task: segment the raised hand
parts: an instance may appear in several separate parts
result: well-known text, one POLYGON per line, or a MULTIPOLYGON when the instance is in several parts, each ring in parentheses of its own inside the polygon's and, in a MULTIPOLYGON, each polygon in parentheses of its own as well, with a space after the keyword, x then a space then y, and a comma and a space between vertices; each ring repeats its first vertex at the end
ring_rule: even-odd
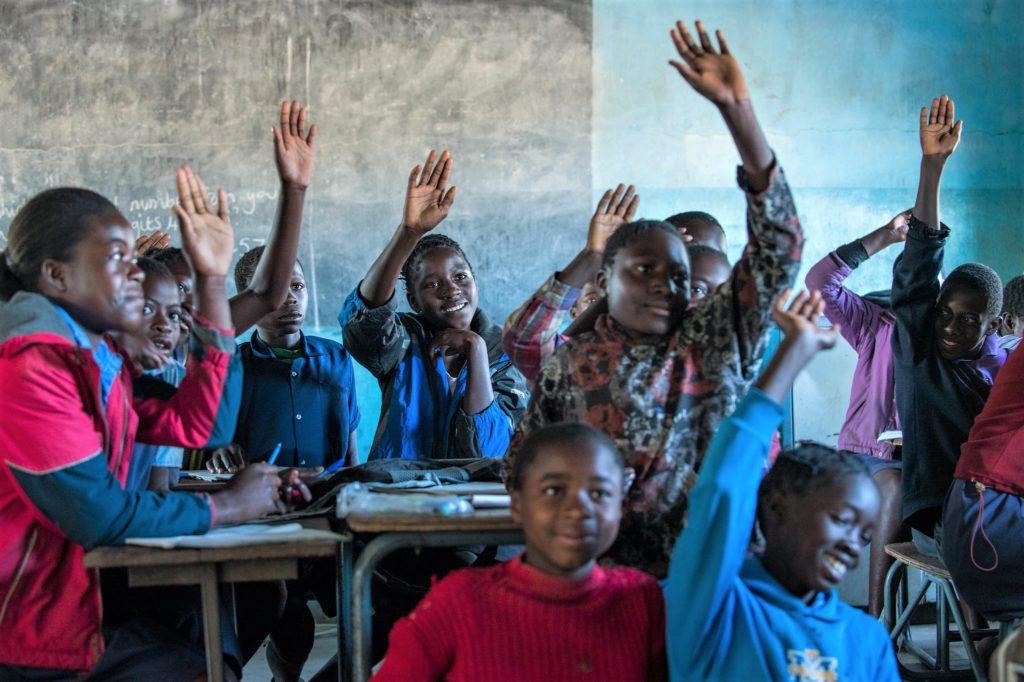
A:
POLYGON ((739 64, 731 54, 721 31, 716 30, 719 49, 716 51, 701 21, 694 22, 699 38, 699 45, 692 37, 683 22, 677 20, 675 29, 670 32, 673 42, 682 61, 673 60, 669 62, 697 92, 719 106, 728 106, 749 99, 749 93, 739 64))
POLYGON ((170 244, 170 235, 157 230, 149 235, 140 236, 136 241, 136 249, 139 256, 145 256, 149 251, 167 248, 170 244))
POLYGON ((223 189, 218 189, 216 212, 208 201, 206 188, 199 177, 186 165, 178 169, 176 177, 180 204, 172 207, 179 221, 184 249, 197 275, 209 277, 224 277, 228 273, 234 248, 233 233, 228 214, 227 196, 223 189))
POLYGON ((421 236, 432 230, 445 219, 455 199, 457 187, 446 188, 452 168, 452 160, 447 149, 438 158, 435 151, 431 150, 423 166, 416 165, 409 176, 403 216, 403 225, 421 236))
POLYGON ((307 108, 300 106, 298 101, 289 102, 282 100, 280 107, 280 129, 272 127, 275 140, 275 161, 282 183, 295 185, 304 189, 309 185, 312 176, 314 156, 313 142, 316 131, 316 124, 310 125, 306 131, 307 108))
POLYGON ((908 209, 895 216, 885 225, 878 229, 883 236, 886 246, 904 242, 906 241, 909 228, 909 219, 912 211, 908 209))
POLYGON ((954 152, 959 143, 963 126, 963 120, 955 121, 955 106, 954 101, 943 94, 940 98, 933 98, 930 109, 922 107, 920 111, 920 125, 919 134, 923 156, 935 157, 945 160, 954 152))
POLYGON ((634 186, 630 185, 624 189, 624 185, 619 184, 614 192, 610 189, 606 191, 600 200, 592 217, 589 226, 587 242, 587 250, 594 253, 603 254, 608 240, 611 234, 622 225, 632 221, 637 209, 640 196, 636 195, 634 186))
POLYGON ((825 303, 818 290, 810 294, 801 290, 788 306, 784 303, 790 292, 786 290, 780 295, 773 306, 772 319, 784 334, 784 342, 798 345, 812 353, 833 347, 838 339, 838 325, 828 329, 819 328, 818 322, 824 311, 825 303))

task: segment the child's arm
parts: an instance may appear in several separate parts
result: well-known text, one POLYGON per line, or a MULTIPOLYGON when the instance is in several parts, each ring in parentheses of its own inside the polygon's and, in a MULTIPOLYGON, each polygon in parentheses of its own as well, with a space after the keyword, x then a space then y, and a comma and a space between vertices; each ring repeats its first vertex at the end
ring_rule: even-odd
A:
POLYGON ((931 110, 921 108, 919 136, 922 152, 917 200, 913 209, 905 247, 894 266, 892 293, 893 311, 897 321, 893 344, 894 354, 912 363, 919 358, 931 342, 931 320, 940 286, 938 279, 942 266, 945 240, 949 231, 939 220, 939 192, 941 176, 946 161, 959 144, 963 121, 954 123, 954 102, 943 96, 932 101, 931 110))
POLYGON ((219 189, 217 213, 207 202, 206 188, 196 174, 186 166, 179 170, 177 176, 180 205, 173 207, 179 219, 185 252, 195 272, 197 310, 193 316, 193 336, 200 344, 190 353, 184 378, 174 395, 167 399, 153 398, 133 400, 133 405, 139 416, 138 441, 152 444, 191 447, 207 447, 229 442, 234 432, 241 398, 241 372, 230 371, 235 348, 231 324, 231 315, 225 291, 225 278, 230 265, 233 248, 233 232, 227 218, 228 208, 224 191, 219 189))
POLYGON ((530 396, 525 377, 515 368, 505 355, 489 366, 490 380, 494 398, 492 403, 479 413, 471 414, 459 409, 454 416, 452 431, 453 457, 501 457, 507 450, 515 427, 523 415, 530 396))
POLYGON ((773 318, 785 334, 781 344, 755 386, 741 402, 734 414, 724 421, 709 446, 697 484, 691 492, 688 521, 674 549, 666 589, 667 619, 667 648, 671 672, 695 676, 710 672, 693 669, 699 660, 713 658, 728 644, 719 628, 728 628, 723 611, 730 603, 728 595, 738 577, 746 553, 756 513, 757 492, 772 436, 783 415, 781 404, 800 371, 818 351, 835 345, 837 330, 820 330, 816 323, 824 307, 819 294, 799 294, 786 310, 782 298, 775 304, 773 318))
POLYGON ((503 348, 517 368, 530 380, 534 379, 542 366, 558 345, 558 331, 585 284, 593 279, 601 265, 608 238, 621 225, 633 220, 639 200, 632 185, 626 188, 620 183, 614 192, 610 189, 605 192, 598 204, 589 226, 587 243, 565 269, 549 278, 527 301, 509 316, 503 329, 503 348))
POLYGON ((805 284, 808 290, 820 292, 825 303, 825 315, 832 323, 841 325, 844 338, 857 350, 863 336, 876 330, 883 311, 876 305, 862 298, 844 286, 845 279, 861 264, 875 254, 891 245, 905 241, 908 227, 908 211, 897 215, 885 225, 869 233, 862 238, 841 246, 813 266, 806 275, 805 284))
POLYGON ((753 367, 763 352, 770 323, 768 311, 779 294, 792 283, 798 270, 802 252, 803 234, 787 181, 777 163, 754 113, 744 78, 720 31, 716 32, 720 49, 716 51, 701 22, 696 23, 700 44, 696 43, 680 21, 670 33, 682 61, 671 62, 684 79, 700 94, 717 106, 731 134, 742 161, 738 182, 746 192, 748 243, 729 280, 709 305, 700 308, 717 322, 703 326, 721 328, 720 320, 732 320, 732 329, 726 328, 731 338, 696 339, 713 347, 738 345, 739 360, 744 369, 753 367))
POLYGON ((312 124, 306 132, 307 110, 294 101, 290 105, 282 100, 280 110, 280 130, 273 128, 275 143, 275 161, 281 184, 276 223, 248 288, 231 298, 230 305, 234 329, 240 334, 255 324, 261 318, 280 307, 286 299, 298 251, 305 194, 311 180, 313 165, 313 141, 317 127, 312 124))

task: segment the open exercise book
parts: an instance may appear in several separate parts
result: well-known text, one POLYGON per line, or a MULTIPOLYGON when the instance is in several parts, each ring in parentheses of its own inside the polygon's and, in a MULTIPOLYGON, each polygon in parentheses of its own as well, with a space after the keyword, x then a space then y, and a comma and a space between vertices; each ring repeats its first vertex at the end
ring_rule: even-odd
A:
POLYGON ((277 525, 257 524, 246 524, 215 529, 205 534, 156 538, 130 538, 125 541, 128 545, 167 549, 178 548, 207 549, 235 547, 248 545, 284 543, 325 540, 339 540, 341 536, 327 531, 305 528, 297 522, 277 525))

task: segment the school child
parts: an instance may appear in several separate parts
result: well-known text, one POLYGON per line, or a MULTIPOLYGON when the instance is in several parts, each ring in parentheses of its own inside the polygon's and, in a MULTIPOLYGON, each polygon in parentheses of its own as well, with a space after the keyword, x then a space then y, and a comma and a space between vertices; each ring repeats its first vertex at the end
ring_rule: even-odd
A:
MULTIPOLYGON (((688 309, 690 270, 684 242, 672 224, 658 221, 640 221, 621 226, 609 237, 597 282, 607 295, 609 314, 596 321, 593 331, 572 338, 554 352, 535 382, 533 397, 516 437, 520 439, 547 423, 583 421, 607 433, 622 451, 628 465, 638 472, 627 498, 620 536, 608 559, 664 576, 671 548, 685 518, 686 498, 712 434, 751 384, 767 343, 772 300, 793 280, 799 265, 803 236, 787 182, 757 122, 739 66, 720 37, 721 52, 714 50, 702 25, 696 24, 703 48, 698 46, 680 22, 672 37, 685 63, 672 62, 689 84, 720 108, 744 162, 738 177, 747 197, 749 244, 720 291, 696 307, 688 309)), ((514 467, 515 448, 508 455, 508 468, 514 467)))
POLYGON ((453 679, 509 681, 583 679, 624 681, 664 679, 664 605, 660 587, 651 576, 630 568, 600 568, 595 560, 609 548, 618 530, 625 479, 622 457, 607 436, 586 425, 565 423, 538 429, 522 442, 510 479, 513 517, 523 528, 526 546, 524 555, 493 567, 460 569, 437 582, 412 613, 396 623, 390 635, 387 653, 375 679, 380 682, 453 679))
POLYGON ((962 446, 954 475, 954 482, 944 502, 941 550, 943 561, 953 577, 958 593, 987 619, 1003 621, 1024 617, 1024 527, 1024 390, 1024 353, 1018 350, 1012 353, 1000 372, 982 411, 974 421, 966 443, 962 446))
POLYGON ((975 417, 980 413, 1000 367, 1004 364, 1009 351, 1001 344, 997 334, 1002 306, 1002 283, 992 268, 972 262, 958 267, 939 286, 938 277, 943 264, 944 244, 951 230, 939 221, 939 184, 944 165, 959 143, 963 121, 955 121, 954 101, 945 96, 933 99, 930 110, 922 106, 920 117, 921 167, 917 199, 910 217, 905 246, 894 267, 892 301, 895 324, 892 343, 897 406, 903 432, 902 515, 920 552, 938 557, 937 539, 943 502, 951 484, 961 445, 965 442, 975 417))
MULTIPOLYGON (((167 394, 167 387, 178 387, 184 377, 185 365, 172 356, 181 335, 182 307, 182 296, 174 277, 166 266, 150 258, 142 257, 136 261, 144 276, 142 284, 143 290, 142 325, 139 332, 153 347, 164 362, 161 366, 143 370, 142 374, 133 381, 133 389, 136 396, 147 397, 167 394)), ((128 491, 144 490, 167 491, 177 480, 177 471, 181 468, 183 452, 182 448, 163 445, 152 445, 137 441, 134 448, 125 486, 128 491)))
POLYGON ((1024 333, 1024 275, 1018 275, 1010 280, 1004 287, 1003 298, 1003 309, 1001 317, 1000 334, 1004 336, 1012 336, 1021 337, 1024 333))
POLYGON ((690 244, 704 246, 715 249, 723 253, 727 253, 727 242, 725 232, 718 220, 710 214, 702 211, 686 211, 666 218, 665 221, 673 225, 679 230, 684 231, 691 239, 690 244))
POLYGON ((804 280, 808 290, 819 291, 825 303, 825 316, 840 329, 840 334, 856 352, 857 357, 846 415, 838 436, 838 449, 858 454, 869 468, 880 490, 882 503, 878 525, 871 547, 868 598, 868 612, 875 616, 881 615, 885 578, 893 559, 884 552, 885 545, 897 541, 908 533, 902 524, 900 469, 902 463, 898 445, 877 441, 880 433, 900 429, 895 399, 892 341, 895 319, 889 308, 857 295, 845 286, 844 282, 861 263, 886 248, 905 241, 908 227, 908 212, 897 215, 885 225, 835 250, 812 267, 804 280))
POLYGON ((189 358, 190 369, 176 393, 167 400, 135 398, 128 364, 106 334, 139 328, 144 300, 131 225, 109 201, 88 189, 51 188, 31 199, 11 221, 0 278, 0 413, 0 572, 0 594, 5 595, 0 613, 0 677, 75 678, 90 669, 97 678, 154 679, 200 675, 206 667, 201 644, 184 639, 142 612, 124 622, 110 622, 111 607, 125 607, 124 602, 103 605, 96 573, 83 567, 83 553, 94 546, 122 544, 125 538, 203 533, 213 526, 248 520, 282 508, 277 493, 282 481, 272 466, 251 467, 215 495, 130 493, 123 488, 135 439, 180 446, 199 446, 228 439, 233 430, 239 390, 228 381, 227 366, 234 346, 224 284, 233 246, 231 226, 224 220, 226 195, 220 191, 218 212, 209 205, 202 183, 186 166, 177 172, 180 205, 176 207, 186 249, 197 275, 194 333, 200 346, 189 358))
POLYGON ((339 316, 346 349, 379 380, 382 392, 382 413, 368 459, 408 459, 502 456, 528 399, 526 382, 501 349, 501 331, 477 305, 477 278, 461 246, 444 235, 429 234, 446 217, 455 199, 456 187, 447 187, 453 161, 446 150, 439 156, 431 150, 423 167, 417 165, 410 174, 402 223, 360 284, 350 293, 339 316), (395 289, 401 276, 412 313, 398 313, 395 289))
POLYGON ((782 403, 800 371, 818 351, 835 346, 837 331, 817 328, 823 304, 818 294, 800 293, 787 308, 780 297, 773 316, 784 335, 780 347, 757 382, 713 438, 698 481, 691 494, 688 522, 674 549, 666 587, 667 650, 671 680, 899 680, 893 649, 879 621, 841 602, 834 588, 848 572, 856 567, 862 548, 870 542, 880 503, 877 486, 859 457, 815 443, 803 443, 781 455, 761 481, 771 436, 783 419, 782 403), (764 535, 763 554, 747 557, 755 516, 764 535))

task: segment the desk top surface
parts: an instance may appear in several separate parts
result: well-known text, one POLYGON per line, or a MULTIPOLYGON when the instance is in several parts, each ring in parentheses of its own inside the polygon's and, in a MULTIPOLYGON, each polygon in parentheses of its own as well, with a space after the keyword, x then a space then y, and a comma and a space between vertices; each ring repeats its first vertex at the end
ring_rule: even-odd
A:
POLYGON ((105 568, 174 565, 205 564, 239 561, 260 561, 274 559, 324 557, 336 555, 338 543, 332 540, 265 544, 255 544, 236 547, 199 549, 185 548, 168 549, 132 546, 100 547, 85 553, 84 563, 87 568, 105 568))

